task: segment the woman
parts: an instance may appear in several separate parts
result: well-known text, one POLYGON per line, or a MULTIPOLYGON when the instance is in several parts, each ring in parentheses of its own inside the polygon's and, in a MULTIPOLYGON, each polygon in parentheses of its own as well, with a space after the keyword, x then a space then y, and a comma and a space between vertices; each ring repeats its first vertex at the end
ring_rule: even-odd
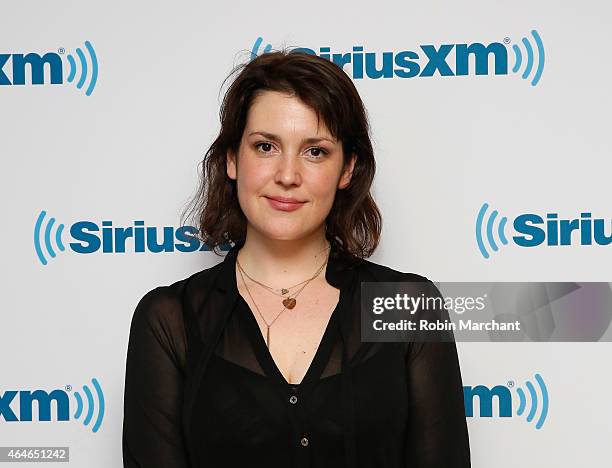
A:
POLYGON ((362 281, 420 281, 440 292, 423 276, 401 272, 366 260, 378 246, 382 218, 370 194, 375 165, 365 108, 350 78, 335 64, 317 56, 281 51, 264 54, 244 65, 226 93, 221 110, 221 132, 205 156, 202 185, 195 206, 202 240, 214 249, 230 240, 233 246, 222 262, 173 284, 151 290, 140 301, 132 318, 126 370, 123 454, 125 467, 161 468, 206 467, 469 467, 470 455, 460 370, 454 342, 362 343, 360 339, 359 292, 362 281))

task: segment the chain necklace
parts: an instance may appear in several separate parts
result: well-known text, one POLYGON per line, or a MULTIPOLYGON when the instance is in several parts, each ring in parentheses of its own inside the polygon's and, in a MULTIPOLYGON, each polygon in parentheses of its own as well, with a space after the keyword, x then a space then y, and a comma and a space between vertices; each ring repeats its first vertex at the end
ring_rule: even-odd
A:
MULTIPOLYGON (((251 277, 242 267, 238 260, 238 266, 247 277, 252 281, 267 289, 274 294, 281 297, 288 293, 292 288, 299 286, 304 283, 311 280, 313 278, 307 279, 290 287, 284 288, 274 288, 264 284, 251 277)), ((320 251, 327 250, 331 249, 331 244, 328 244, 328 246, 320 251)), ((320 270, 313 276, 316 277, 320 272, 320 270)), ((293 306, 288 306, 288 308, 293 308, 293 306)), ((315 256, 315 259, 318 255, 318 252, 315 256)), ((283 303, 284 305, 286 301, 284 299, 283 303)), ((325 265, 323 263, 322 269, 325 265)), ((291 301, 288 302, 290 305, 291 301)))
MULTIPOLYGON (((269 350, 270 344, 270 336, 269 332, 270 328, 278 318, 287 308, 292 309, 295 307, 296 303, 296 299, 295 299, 310 282, 319 275, 327 263, 327 261, 321 265, 317 271, 317 273, 310 278, 298 284, 307 283, 292 297, 285 298, 282 302, 284 307, 277 315, 272 322, 268 323, 263 316, 252 295, 244 279, 243 272, 246 274, 239 262, 236 258, 242 281, 259 315, 265 324, 266 326, 266 345, 269 350)), ((257 283, 269 289, 269 287, 253 279, 257 283)), ((291 288, 281 288, 281 290, 289 289, 291 288)), ((251 278, 247 273, 247 277, 251 278)))

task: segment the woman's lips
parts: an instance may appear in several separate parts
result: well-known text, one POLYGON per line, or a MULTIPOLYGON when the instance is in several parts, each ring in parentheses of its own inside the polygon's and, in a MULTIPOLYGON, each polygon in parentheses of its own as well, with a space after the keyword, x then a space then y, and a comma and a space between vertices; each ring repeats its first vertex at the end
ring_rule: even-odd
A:
POLYGON ((288 211, 286 212, 294 211, 298 209, 303 206, 304 202, 294 202, 284 201, 272 198, 266 197, 271 206, 276 209, 282 211, 288 211))

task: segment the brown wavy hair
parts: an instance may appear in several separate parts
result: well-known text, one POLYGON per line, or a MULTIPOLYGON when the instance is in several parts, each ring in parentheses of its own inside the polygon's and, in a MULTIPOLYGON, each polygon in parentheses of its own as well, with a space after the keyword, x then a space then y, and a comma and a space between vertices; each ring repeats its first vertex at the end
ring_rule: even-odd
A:
POLYGON ((357 90, 349 76, 336 64, 326 59, 298 50, 285 49, 264 53, 249 61, 235 66, 223 83, 237 73, 224 96, 219 114, 221 125, 220 132, 204 156, 199 173, 200 181, 196 194, 183 214, 182 219, 195 214, 194 224, 198 230, 196 236, 218 255, 216 248, 229 242, 241 244, 245 241, 247 220, 239 205, 235 180, 228 178, 226 170, 226 156, 229 149, 238 156, 248 111, 255 97, 265 91, 278 91, 297 97, 316 112, 318 121, 322 118, 332 136, 342 142, 344 167, 348 165, 350 155, 355 154, 356 159, 351 180, 347 187, 337 190, 333 204, 326 220, 326 238, 341 254, 360 259, 370 257, 378 245, 382 228, 382 216, 370 193, 376 167, 366 109, 357 90))

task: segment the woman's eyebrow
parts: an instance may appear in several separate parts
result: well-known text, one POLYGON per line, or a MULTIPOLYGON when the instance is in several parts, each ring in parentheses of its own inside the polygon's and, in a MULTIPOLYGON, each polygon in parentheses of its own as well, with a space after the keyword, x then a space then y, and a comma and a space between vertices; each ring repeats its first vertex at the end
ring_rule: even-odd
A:
MULTIPOLYGON (((255 131, 249 133, 249 137, 250 136, 258 134, 265 138, 278 141, 282 140, 279 136, 268 132, 262 131, 255 131)), ((328 141, 333 144, 337 142, 327 137, 311 137, 303 139, 301 143, 306 143, 310 144, 313 143, 317 143, 321 141, 328 141)))

